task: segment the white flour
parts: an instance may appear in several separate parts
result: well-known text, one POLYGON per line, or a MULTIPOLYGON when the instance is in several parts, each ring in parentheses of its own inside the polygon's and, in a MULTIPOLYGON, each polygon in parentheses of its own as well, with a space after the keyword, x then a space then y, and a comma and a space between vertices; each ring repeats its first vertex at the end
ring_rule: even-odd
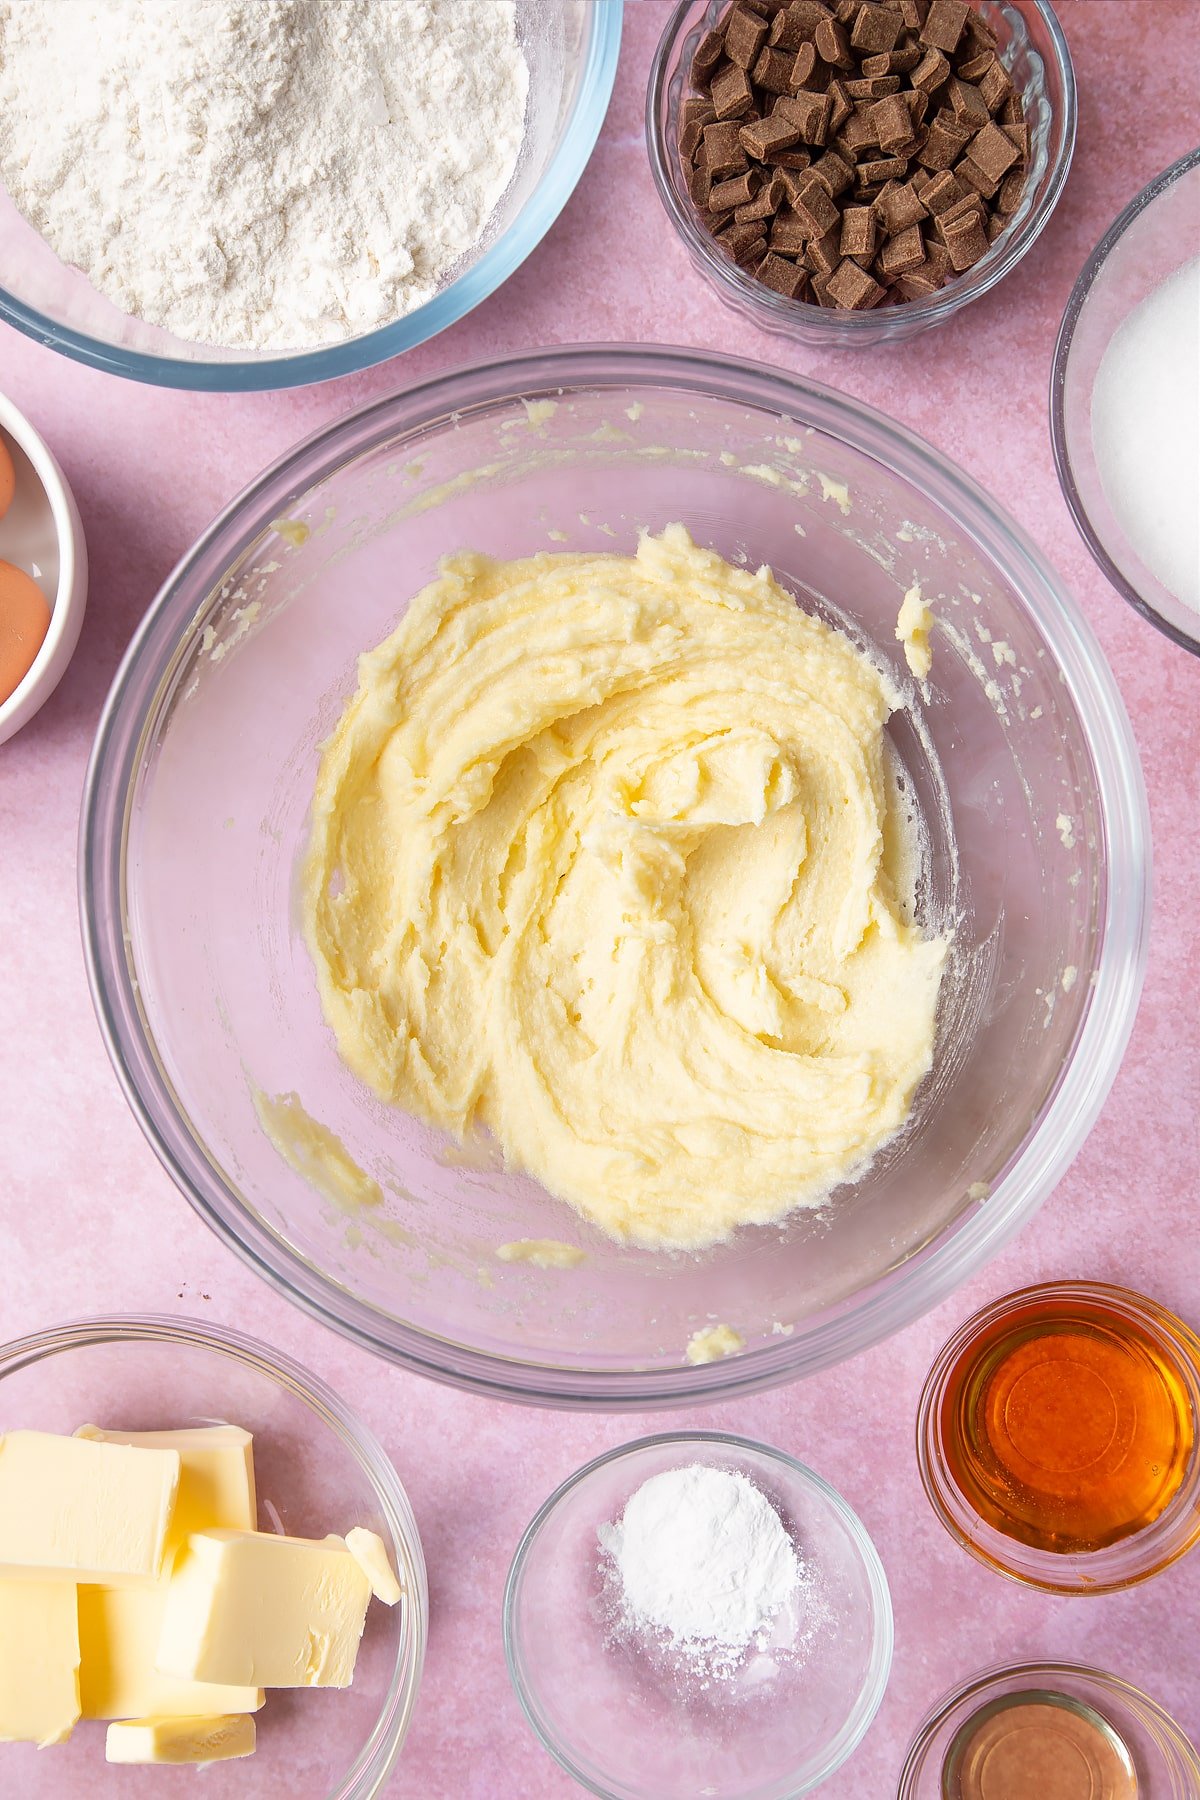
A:
POLYGON ((0 183, 61 259, 76 266, 119 308, 193 342, 228 347, 299 349, 358 335, 409 311, 433 296, 450 266, 477 243, 514 170, 523 135, 528 79, 510 0, 70 0, 0 0, 0 183))
POLYGON ((803 1578, 798 1555, 774 1508, 744 1475, 697 1464, 671 1470, 650 1478, 629 1499, 619 1523, 601 1526, 597 1535, 619 1578, 623 1624, 639 1632, 663 1634, 674 1653, 708 1676, 729 1677, 751 1646, 765 1650, 771 1626, 796 1597, 803 1578))

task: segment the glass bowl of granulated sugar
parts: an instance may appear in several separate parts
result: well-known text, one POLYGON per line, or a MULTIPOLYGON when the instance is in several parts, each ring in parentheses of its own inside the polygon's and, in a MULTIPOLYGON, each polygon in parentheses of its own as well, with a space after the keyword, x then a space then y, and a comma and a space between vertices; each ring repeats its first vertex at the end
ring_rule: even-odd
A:
POLYGON ((793 1800, 817 1787, 853 1754, 884 1697, 894 1631, 886 1577, 872 1541, 844 1499, 816 1474, 779 1450, 725 1433, 667 1433, 628 1444, 583 1467, 552 1495, 529 1526, 514 1557, 505 1595, 504 1624, 509 1671, 529 1723, 547 1750, 584 1788, 609 1800, 793 1800))
POLYGON ((1200 655, 1200 273, 1200 149, 1194 150, 1157 176, 1120 214, 1093 252, 1074 286, 1060 330, 1051 385, 1052 442, 1062 490, 1089 550, 1116 590, 1172 640, 1200 655))
POLYGON ((450 326, 500 286, 538 244, 570 196, 593 149, 612 91, 621 32, 622 0, 441 0, 379 8, 373 0, 292 0, 284 7, 199 0, 78 0, 65 31, 58 0, 0 6, 0 319, 84 364, 160 386, 223 391, 274 389, 317 382, 389 360, 450 326))

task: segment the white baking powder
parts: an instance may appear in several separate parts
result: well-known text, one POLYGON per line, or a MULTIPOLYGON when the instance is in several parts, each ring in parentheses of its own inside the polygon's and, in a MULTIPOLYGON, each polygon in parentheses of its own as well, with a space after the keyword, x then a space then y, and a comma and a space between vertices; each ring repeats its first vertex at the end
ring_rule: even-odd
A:
POLYGON ((1185 604, 1200 612, 1200 257, 1181 267, 1140 303, 1116 330, 1098 367, 1092 398, 1092 437, 1098 472, 1111 510, 1135 553, 1168 591, 1185 604))
POLYGON ((431 298, 455 263, 478 242, 514 171, 523 136, 528 77, 511 0, 71 0, 0 0, 0 183, 61 259, 76 266, 120 309, 193 342, 226 347, 297 349, 345 339, 387 323, 431 298))
POLYGON ((670 1470, 650 1478, 629 1499, 619 1522, 602 1526, 597 1535, 619 1582, 621 1624, 638 1632, 665 1636, 673 1652, 709 1675, 729 1675, 752 1646, 764 1648, 772 1624, 796 1597, 802 1581, 802 1567, 793 1544, 773 1506, 744 1475, 698 1464, 670 1470))

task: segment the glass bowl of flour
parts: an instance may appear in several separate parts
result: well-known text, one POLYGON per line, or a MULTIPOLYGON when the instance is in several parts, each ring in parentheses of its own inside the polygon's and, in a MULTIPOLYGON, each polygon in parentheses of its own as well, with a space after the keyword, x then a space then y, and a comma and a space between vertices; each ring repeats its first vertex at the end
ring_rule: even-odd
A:
POLYGON ((1062 491, 1091 554, 1119 593, 1172 640, 1200 655, 1200 281, 1200 148, 1185 156, 1154 179, 1120 214, 1089 258, 1072 291, 1059 333, 1051 384, 1052 441, 1062 491))
POLYGON ((814 1472, 775 1448, 716 1432, 665 1434, 622 1446, 579 1470, 550 1497, 527 1529, 514 1558, 505 1593, 504 1626, 509 1672, 528 1721, 543 1744, 581 1785, 607 1800, 793 1800, 817 1787, 854 1753, 882 1701, 893 1653, 892 1613, 884 1569, 865 1529, 842 1497, 814 1472))
POLYGON ((389 360, 452 325, 501 285, 542 239, 572 192, 593 149, 611 94, 621 33, 623 0, 286 0, 233 7, 220 0, 78 0, 65 31, 58 0, 0 2, 0 319, 87 365, 160 386, 225 391, 272 389, 318 382, 389 360))
MULTIPOLYGON (((557 1406, 664 1408, 763 1389, 855 1355, 944 1299, 1034 1214, 1077 1152, 1114 1078, 1137 1004, 1147 933, 1148 825, 1137 753, 1112 675, 1072 598, 1015 523, 960 471, 891 420, 837 392, 759 364, 651 345, 538 351, 448 375, 336 421, 261 477, 196 544, 148 610, 111 690, 89 770, 80 853, 83 928, 97 1010, 120 1080, 154 1148, 200 1216, 281 1293, 385 1359, 479 1391, 557 1406), (774 617, 846 640, 895 690, 878 785, 903 833, 897 899, 921 933, 950 935, 927 1067, 901 1129, 818 1205, 766 1182, 776 1215, 689 1248, 615 1234, 544 1186, 485 1129, 459 1134, 382 1097, 344 1060, 326 1015, 303 919, 321 753, 359 686, 359 658, 419 613, 409 605, 455 551, 497 559, 636 557, 645 532, 661 545, 673 525, 755 596, 773 569, 774 617), (912 615, 927 619, 928 674, 921 667, 912 615)), ((507 706, 523 668, 539 696, 545 660, 518 630, 516 668, 478 682, 447 655, 445 698, 428 718, 428 743, 452 742, 475 696, 507 706)), ((737 885, 733 912, 688 901, 719 986, 754 924, 737 885)), ((725 710, 775 677, 738 639, 715 690, 725 710)), ((662 1060, 623 1090, 640 1111, 670 1113, 662 1060)), ((733 742, 730 768, 767 775, 756 712, 733 742)), ((611 943, 603 896, 567 950, 611 943)), ((791 1106, 773 1104, 774 1143, 807 1142, 791 1106)), ((762 853, 787 852, 782 895, 795 883, 794 839, 767 835, 762 853)), ((617 873, 602 830, 580 872, 617 873)), ((417 868, 405 830, 379 870, 417 868)), ((667 1202, 694 1195, 685 1145, 667 1202)), ((618 615, 619 639, 638 644, 636 605, 618 615)), ((619 1069, 600 1061, 580 1104, 619 1069)), ((726 1091, 757 1105, 762 1086, 735 1082, 726 1091)), ((624 1101, 608 1107, 610 1136, 630 1118, 624 1101)), ((582 594, 608 593, 603 561, 582 594)), ((447 962, 436 936, 423 966, 447 962)), ((750 1136, 749 1178, 765 1166, 750 1136)), ((563 716, 585 718, 571 687, 563 716)), ((520 1046, 499 1073, 529 1065, 520 1046)), ((818 733, 812 766, 831 766, 818 733)))

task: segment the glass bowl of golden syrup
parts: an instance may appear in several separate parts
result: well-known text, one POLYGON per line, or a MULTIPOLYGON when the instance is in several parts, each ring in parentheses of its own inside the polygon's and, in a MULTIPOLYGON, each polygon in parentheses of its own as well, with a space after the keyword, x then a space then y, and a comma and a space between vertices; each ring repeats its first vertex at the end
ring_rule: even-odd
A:
POLYGON ((1200 1792, 1200 1758, 1179 1725, 1149 1696, 1116 1675, 1077 1664, 1023 1664, 989 1668, 941 1699, 922 1722, 913 1739, 899 1781, 897 1800, 1072 1800, 1194 1800, 1200 1792))
POLYGON ((928 1497, 946 1528, 981 1561, 1016 1580, 1053 1593, 1103 1593, 1125 1588, 1161 1571, 1200 1541, 1200 1340, 1184 1322, 1153 1300, 1114 1285, 1078 1282, 1043 1284, 1006 1296, 969 1319, 943 1348, 925 1382, 917 1418, 917 1459, 928 1497))

